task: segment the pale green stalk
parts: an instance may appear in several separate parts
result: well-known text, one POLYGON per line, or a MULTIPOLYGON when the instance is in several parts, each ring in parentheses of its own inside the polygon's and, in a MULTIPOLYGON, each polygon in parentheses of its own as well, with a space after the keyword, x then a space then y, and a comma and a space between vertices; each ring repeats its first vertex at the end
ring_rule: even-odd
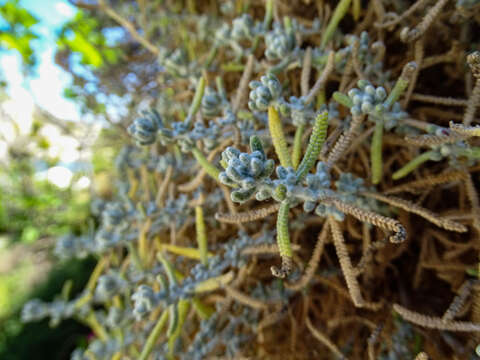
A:
POLYGON ((463 156, 474 159, 479 159, 480 157, 480 147, 469 147, 471 148, 462 149, 458 149, 457 152, 458 155, 463 156))
POLYGON ((68 301, 73 285, 73 280, 69 279, 63 284, 61 292, 61 297, 64 301, 68 301))
POLYGON ((178 303, 174 303, 174 304, 169 305, 168 309, 169 319, 169 324, 167 330, 167 336, 169 339, 176 330, 177 330, 179 322, 179 312, 178 303))
POLYGON ((217 76, 215 79, 217 89, 222 99, 226 100, 227 98, 225 89, 223 79, 221 76, 217 76))
POLYGON ((166 260, 164 256, 159 252, 158 254, 157 252, 157 258, 162 264, 164 268, 168 278, 170 284, 176 284, 177 282, 177 277, 175 273, 175 270, 168 260, 166 260))
POLYGON ((340 1, 335 9, 333 14, 323 34, 321 41, 321 48, 324 48, 329 41, 332 37, 334 33, 337 28, 340 21, 344 17, 348 10, 351 2, 351 0, 340 0, 340 1))
POLYGON ((107 332, 103 326, 99 323, 93 311, 91 311, 89 315, 85 318, 85 321, 92 330, 97 337, 101 340, 105 342, 109 337, 107 332))
POLYGON ((266 3, 265 11, 264 24, 264 28, 268 30, 270 26, 273 16, 273 12, 274 0, 267 0, 266 3))
POLYGON ((276 228, 277 226, 277 243, 279 248, 280 256, 283 257, 292 257, 292 252, 289 235, 288 226, 288 220, 289 208, 290 204, 286 201, 282 203, 278 212, 277 223, 276 228))
POLYGON ((290 154, 289 154, 285 137, 283 129, 280 118, 277 111, 273 106, 268 106, 268 119, 270 135, 276 152, 282 166, 285 167, 293 167, 290 154))
POLYGON ((163 312, 149 336, 143 348, 138 360, 146 360, 152 351, 154 347, 156 342, 160 336, 165 325, 168 317, 168 312, 164 310, 163 312))
POLYGON ((352 100, 346 95, 340 92, 337 91, 333 93, 333 99, 346 107, 350 108, 354 105, 352 100))
POLYGON ((205 64, 205 68, 208 68, 211 64, 215 58, 217 54, 218 49, 217 46, 214 46, 210 51, 207 57, 205 64))
POLYGON ((290 205, 288 201, 283 201, 278 211, 276 227, 277 231, 277 244, 282 261, 282 266, 279 271, 276 267, 272 267, 272 273, 276 276, 283 278, 291 271, 292 251, 289 234, 288 223, 288 217, 290 205))
POLYGON ((394 87, 385 101, 384 104, 387 108, 389 108, 396 102, 406 89, 408 87, 409 81, 410 80, 400 77, 399 78, 395 84, 394 87))
POLYGON ((326 138, 328 123, 328 113, 329 112, 325 111, 318 115, 317 115, 307 149, 301 163, 300 164, 297 171, 297 181, 302 181, 317 161, 323 145, 326 138))
POLYGON ((358 21, 360 17, 361 7, 361 0, 353 0, 353 7, 352 11, 353 13, 353 17, 355 21, 358 21))
POLYGON ((130 254, 131 258, 133 261, 133 262, 138 269, 143 269, 143 267, 140 257, 136 248, 131 242, 127 242, 127 247, 130 254))
POLYGON ((302 140, 305 129, 305 126, 306 125, 302 124, 297 127, 295 134, 292 155, 292 164, 294 169, 296 170, 300 162, 301 153, 302 147, 302 140))
POLYGON ((206 173, 216 180, 218 180, 218 177, 221 171, 215 166, 209 162, 202 152, 197 148, 195 147, 191 150, 193 155, 197 161, 205 171, 206 173))
POLYGON ((206 266, 207 264, 207 241, 206 228, 204 219, 203 210, 201 206, 195 206, 196 222, 196 235, 200 256, 201 263, 206 266))
POLYGON ((383 120, 377 118, 373 135, 372 139, 371 148, 371 155, 372 177, 372 183, 377 184, 381 181, 383 169, 382 156, 382 145, 383 129, 384 125, 383 124, 383 120))
POLYGON ((181 299, 178 303, 178 323, 175 330, 171 334, 168 339, 169 357, 173 358, 173 353, 176 341, 180 335, 181 331, 186 319, 190 305, 190 301, 181 299))
POLYGON ((395 103, 408 87, 410 80, 415 72, 417 68, 416 62, 409 62, 403 67, 402 72, 400 76, 394 86, 394 87, 385 101, 384 104, 388 110, 394 103, 395 103))
POLYGON ((187 121, 192 121, 193 118, 199 109, 201 105, 201 101, 203 97, 206 83, 205 78, 202 76, 199 80, 194 96, 194 97, 190 106, 187 117, 187 121))
POLYGON ((221 64, 220 67, 222 71, 227 72, 240 72, 244 70, 245 66, 245 65, 238 63, 232 62, 228 62, 230 63, 221 64))
POLYGON ((436 152, 432 150, 423 153, 410 161, 403 167, 397 171, 392 175, 392 179, 397 180, 407 175, 414 170, 423 163, 429 160, 431 160, 432 157, 436 152))
POLYGON ((286 16, 284 18, 284 26, 287 34, 291 35, 293 33, 293 29, 292 24, 290 17, 286 16))
POLYGON ((192 300, 192 303, 195 310, 202 320, 203 319, 208 319, 215 311, 215 309, 205 304, 199 299, 195 296, 192 300))

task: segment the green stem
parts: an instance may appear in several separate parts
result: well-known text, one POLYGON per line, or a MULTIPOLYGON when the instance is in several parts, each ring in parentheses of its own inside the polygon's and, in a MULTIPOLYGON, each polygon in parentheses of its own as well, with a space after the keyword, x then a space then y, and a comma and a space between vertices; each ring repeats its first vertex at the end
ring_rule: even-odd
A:
POLYGON ((205 304, 199 299, 195 296, 192 300, 192 303, 195 310, 202 320, 203 319, 208 319, 215 311, 215 309, 205 304))
POLYGON ((294 58, 294 55, 293 57, 291 53, 284 58, 277 64, 268 69, 268 73, 277 74, 283 71, 290 63, 294 58))
POLYGON ((228 62, 230 63, 221 64, 220 67, 222 71, 229 72, 240 72, 244 70, 245 66, 245 65, 238 63, 232 62, 228 62))
POLYGON ((462 149, 458 149, 457 152, 458 155, 468 157, 466 158, 479 159, 480 157, 480 147, 469 147, 471 148, 462 149))
POLYGON ((293 34, 293 30, 292 23, 290 17, 286 16, 284 18, 284 27, 286 31, 287 34, 291 35, 293 34))
POLYGON ((293 167, 291 157, 288 152, 287 145, 283 129, 279 115, 277 111, 273 106, 268 106, 268 119, 270 135, 276 152, 282 166, 285 167, 293 167))
POLYGON ((218 49, 215 45, 210 51, 209 53, 206 61, 204 67, 207 68, 209 67, 215 58, 215 57, 217 53, 218 49))
POLYGON ((423 153, 410 161, 403 167, 397 171, 392 175, 392 179, 397 180, 404 177, 414 170, 423 163, 429 160, 431 160, 432 156, 437 153, 433 150, 423 153))
POLYGON ((324 104, 326 103, 326 98, 325 89, 321 89, 318 93, 316 97, 316 99, 315 108, 318 109, 324 104))
POLYGON ((132 259, 135 265, 138 269, 143 269, 143 266, 139 256, 138 252, 136 248, 131 242, 127 242, 127 247, 131 256, 132 259))
POLYGON ((321 48, 324 48, 329 41, 332 37, 340 21, 344 17, 348 10, 350 5, 351 0, 340 0, 340 1, 335 9, 333 14, 321 40, 321 48))
POLYGON ((409 62, 404 66, 401 74, 394 86, 394 87, 385 101, 384 104, 388 110, 394 103, 395 103, 404 92, 408 86, 411 78, 417 67, 416 62, 409 62))
POLYGON ((273 16, 273 12, 274 0, 267 0, 266 3, 265 12, 264 23, 264 29, 267 30, 269 29, 273 16))
POLYGON ((215 79, 217 89, 221 97, 225 100, 227 100, 226 92, 225 89, 223 79, 221 76, 217 76, 215 79))
POLYGON ((383 127, 383 120, 377 118, 372 140, 371 147, 371 155, 372 177, 372 183, 377 184, 381 181, 383 169, 382 156, 382 149, 383 127))
POLYGON ((306 151, 301 163, 298 168, 297 173, 297 181, 302 181, 311 169, 315 164, 317 160, 323 145, 326 138, 328 123, 328 112, 324 111, 316 117, 316 118, 313 130, 309 140, 309 143, 306 151))
MULTIPOLYGON (((321 68, 325 66, 327 63, 329 55, 328 54, 318 56, 316 57, 312 57, 312 66, 316 66, 317 68, 321 68)), ((340 52, 336 52, 334 58, 334 64, 338 64, 344 59, 344 55, 340 52)))
POLYGON ((167 337, 170 338, 177 329, 179 324, 179 307, 178 303, 174 303, 168 306, 169 322, 167 330, 167 337))
POLYGON ((353 16, 355 21, 358 21, 360 17, 361 7, 361 0, 353 0, 353 10, 352 8, 353 16))
POLYGON ((261 36, 257 35, 253 38, 252 45, 251 49, 249 51, 250 54, 253 54, 256 50, 260 42, 260 37, 261 36))
POLYGON ((354 105, 352 100, 346 95, 340 92, 337 91, 333 93, 333 99, 340 104, 344 105, 346 107, 350 108, 354 105))
POLYGON ((281 257, 292 257, 292 252, 289 235, 288 225, 288 221, 289 207, 290 205, 288 201, 282 202, 278 212, 277 223, 276 228, 277 226, 277 243, 279 248, 279 252, 281 257))
POLYGON ((292 162, 294 170, 296 170, 300 162, 301 153, 302 147, 302 138, 305 130, 305 126, 306 125, 302 124, 297 127, 295 134, 292 155, 292 162))
POLYGON ((201 206, 195 206, 196 222, 196 235, 200 256, 201 263, 206 266, 207 264, 207 241, 206 228, 204 219, 203 210, 201 206))
POLYGON ((209 162, 203 154, 198 148, 194 147, 191 151, 197 161, 205 171, 206 173, 216 180, 218 180, 218 177, 221 171, 215 166, 209 162))
POLYGON ((160 336, 168 318, 168 312, 164 310, 162 314, 151 333, 150 334, 140 355, 137 360, 146 360, 152 351, 156 342, 160 336))
POLYGON ((163 253, 159 252, 157 254, 157 258, 162 264, 164 268, 168 278, 170 285, 177 284, 177 278, 174 267, 171 264, 162 254, 163 253))
POLYGON ((97 337, 101 340, 105 342, 109 337, 107 332, 104 328, 98 321, 93 311, 91 311, 89 315, 85 318, 85 322, 92 330, 97 337))
POLYGON ((276 230, 277 228, 277 244, 282 261, 282 266, 279 271, 276 267, 272 267, 272 273, 276 276, 282 278, 286 276, 291 270, 292 256, 292 252, 289 235, 288 222, 288 217, 290 205, 289 201, 283 201, 280 206, 277 217, 276 230))
POLYGON ((395 84, 394 88, 392 90, 387 98, 384 103, 388 109, 396 102, 403 93, 407 87, 409 82, 409 81, 400 77, 395 84))
POLYGON ((203 97, 206 83, 205 78, 202 76, 199 80, 194 96, 192 103, 191 103, 187 117, 187 121, 191 122, 193 118, 199 109, 201 105, 201 101, 203 97))
POLYGON ((69 279, 63 284, 61 292, 61 297, 64 301, 68 301, 73 285, 73 280, 69 279))
POLYGON ((173 356, 173 352, 175 347, 175 343, 179 336, 180 336, 182 328, 186 319, 187 314, 190 306, 190 301, 188 300, 179 300, 178 305, 178 322, 176 328, 173 332, 168 339, 168 343, 169 353, 170 356, 173 356))

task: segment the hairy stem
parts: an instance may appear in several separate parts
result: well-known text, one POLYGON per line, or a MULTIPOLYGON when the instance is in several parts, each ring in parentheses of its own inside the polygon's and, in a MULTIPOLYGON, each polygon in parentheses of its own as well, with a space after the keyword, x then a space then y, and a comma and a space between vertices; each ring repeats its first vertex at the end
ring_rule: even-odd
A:
POLYGON ((268 117, 269 129, 273 144, 278 157, 282 166, 287 167, 293 167, 290 155, 287 148, 287 144, 279 115, 277 111, 273 106, 268 106, 268 117))

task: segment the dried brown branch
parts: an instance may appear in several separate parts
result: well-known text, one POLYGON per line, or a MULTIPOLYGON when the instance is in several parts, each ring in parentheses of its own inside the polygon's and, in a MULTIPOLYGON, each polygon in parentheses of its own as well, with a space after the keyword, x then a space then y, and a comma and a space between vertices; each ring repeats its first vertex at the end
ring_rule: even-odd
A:
POLYGON ((447 230, 459 232, 466 232, 467 228, 462 224, 443 218, 427 209, 424 208, 410 201, 395 197, 382 195, 378 193, 368 192, 362 192, 362 195, 384 202, 396 207, 400 208, 404 210, 418 215, 422 217, 436 225, 447 230))
POLYGON ((324 345, 333 353, 339 358, 342 359, 346 359, 346 358, 340 351, 336 345, 325 335, 318 330, 319 329, 314 328, 309 318, 307 316, 306 323, 307 327, 314 337, 324 345))
POLYGON ((147 39, 140 34, 135 27, 135 25, 123 17, 110 6, 109 6, 105 0, 98 0, 100 9, 102 10, 109 16, 118 23, 129 32, 132 37, 147 49, 153 54, 157 56, 159 55, 159 49, 152 43, 147 39))
POLYGON ((377 214, 371 211, 360 208, 353 205, 342 202, 338 200, 332 200, 333 203, 337 209, 347 214, 349 214, 361 221, 369 223, 381 228, 382 229, 391 231, 395 232, 395 235, 391 236, 389 240, 393 243, 403 242, 407 233, 401 223, 396 220, 377 214))
POLYGON ((416 192, 420 190, 429 188, 430 189, 437 185, 456 182, 457 181, 464 180, 466 176, 465 172, 458 171, 452 172, 448 171, 435 176, 427 176, 415 181, 409 182, 389 189, 384 192, 385 196, 386 195, 402 192, 416 192))
POLYGON ((234 223, 236 224, 250 222, 262 219, 269 215, 277 212, 280 207, 280 203, 276 203, 269 206, 256 209, 241 213, 228 214, 224 214, 216 213, 215 215, 215 219, 221 222, 230 223, 234 223))
POLYGON ((403 42, 412 42, 417 40, 422 37, 432 24, 436 18, 440 13, 442 9, 448 2, 448 0, 438 0, 434 6, 430 9, 422 20, 415 28, 411 29, 407 27, 403 28, 401 32, 400 37, 403 42))
POLYGON ((292 284, 285 283, 285 287, 293 291, 297 291, 308 285, 316 271, 318 267, 321 256, 323 252, 324 247, 328 233, 329 224, 327 220, 323 226, 321 231, 318 236, 318 240, 317 241, 312 255, 305 272, 302 276, 296 283, 292 284))
POLYGON ((406 320, 420 326, 428 328, 441 330, 452 331, 472 332, 476 332, 480 331, 480 324, 470 323, 472 322, 454 321, 446 321, 441 318, 437 317, 433 317, 425 315, 419 313, 408 309, 398 304, 394 304, 393 309, 406 320))

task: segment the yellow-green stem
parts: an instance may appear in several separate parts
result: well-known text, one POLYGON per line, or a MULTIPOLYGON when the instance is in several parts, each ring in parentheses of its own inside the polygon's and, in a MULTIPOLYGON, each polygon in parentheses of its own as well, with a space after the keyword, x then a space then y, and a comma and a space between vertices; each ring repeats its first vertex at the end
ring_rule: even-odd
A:
POLYGON ((397 171, 392 175, 392 179, 397 180, 404 177, 414 170, 423 163, 429 160, 431 160, 432 157, 435 153, 435 151, 428 151, 424 153, 423 153, 410 161, 403 167, 397 171))
POLYGON ((95 334, 100 340, 105 341, 108 339, 108 335, 106 331, 103 327, 98 321, 93 311, 86 317, 85 321, 95 334))
POLYGON ((179 300, 178 305, 178 323, 175 330, 173 332, 168 339, 169 356, 173 356, 174 346, 176 341, 180 335, 182 328, 189 310, 190 302, 189 300, 179 300))
POLYGON ((290 241, 288 225, 288 217, 290 205, 288 201, 282 202, 278 212, 276 228, 277 228, 277 243, 279 250, 280 255, 283 259, 284 257, 291 258, 292 256, 292 251, 290 241))
POLYGON ((268 119, 270 135, 276 152, 282 166, 285 167, 292 167, 292 161, 287 148, 287 144, 279 115, 277 111, 273 106, 268 106, 268 119))
POLYGON ((106 256, 103 256, 97 263, 90 277, 86 286, 86 290, 89 292, 93 292, 96 286, 97 281, 107 264, 108 260, 106 256))
POLYGON ((206 173, 216 180, 218 180, 218 177, 221 171, 215 166, 209 162, 202 152, 197 148, 195 146, 191 151, 196 160, 205 171, 206 173))
POLYGON ((274 0, 267 0, 266 3, 265 12, 264 23, 264 27, 265 29, 269 29, 271 21, 273 17, 273 12, 274 0))
POLYGON ((195 310, 201 319, 207 319, 215 312, 214 308, 203 303, 199 298, 195 297, 192 299, 192 303, 195 310))
POLYGON ((152 351, 156 342, 160 336, 168 318, 168 312, 164 310, 151 333, 150 333, 148 338, 142 351, 138 359, 139 360, 146 360, 152 351))
POLYGON ((333 93, 333 99, 346 107, 350 108, 354 105, 352 100, 346 95, 340 92, 337 91, 333 93))
POLYGON ((353 6, 352 11, 354 20, 357 21, 358 21, 360 17, 361 7, 361 0, 353 0, 353 6))
POLYGON ((306 125, 302 124, 297 127, 295 134, 293 147, 292 156, 292 163, 294 170, 296 170, 300 162, 302 147, 302 138, 305 130, 305 126, 306 125))
POLYGON ((202 76, 199 80, 196 89, 194 96, 194 97, 190 106, 187 118, 188 121, 192 121, 193 117, 196 113, 200 107, 202 98, 203 98, 206 82, 205 78, 202 76))
POLYGON ((138 269, 142 269, 143 267, 141 260, 136 247, 130 242, 128 242, 127 245, 131 259, 138 269))
POLYGON ((195 206, 196 222, 196 235, 200 257, 201 263, 206 266, 207 264, 207 257, 208 256, 207 249, 207 241, 206 228, 204 219, 203 210, 201 206, 195 206))
POLYGON ((174 268, 168 260, 164 257, 162 253, 158 252, 160 253, 157 253, 157 258, 162 264, 164 268, 168 278, 170 284, 176 284, 177 282, 177 278, 176 273, 174 268))
POLYGON ((321 48, 324 48, 329 41, 332 37, 340 21, 344 17, 348 10, 350 5, 351 0, 340 0, 340 1, 335 9, 333 14, 328 24, 326 29, 323 34, 321 41, 321 48))
POLYGON ((372 183, 377 184, 381 181, 383 169, 382 156, 382 149, 383 127, 383 121, 380 119, 376 119, 376 123, 373 135, 371 146, 371 155, 372 177, 372 183))
POLYGON ((324 111, 316 117, 314 127, 312 133, 310 137, 308 146, 304 156, 301 163, 298 168, 297 173, 297 177, 298 181, 303 180, 310 170, 315 164, 321 151, 323 145, 326 138, 328 123, 328 112, 324 111))

